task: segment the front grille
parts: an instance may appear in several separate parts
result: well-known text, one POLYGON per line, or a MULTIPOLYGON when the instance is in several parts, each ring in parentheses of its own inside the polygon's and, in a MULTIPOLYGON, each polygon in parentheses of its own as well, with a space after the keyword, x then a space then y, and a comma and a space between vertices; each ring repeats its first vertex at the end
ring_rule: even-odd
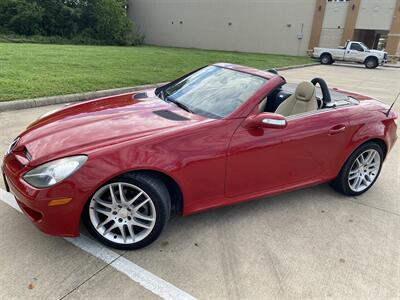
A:
POLYGON ((32 160, 32 156, 31 155, 28 151, 26 147, 24 149, 24 154, 26 158, 30 161, 32 160))
POLYGON ((384 56, 384 60, 387 60, 387 53, 385 53, 384 56))
POLYGON ((32 160, 32 156, 28 151, 26 147, 20 147, 16 150, 15 150, 8 154, 7 159, 7 164, 8 168, 12 173, 16 173, 20 171, 32 160))
POLYGON ((7 154, 11 153, 17 144, 20 138, 21 137, 17 137, 10 145, 7 150, 7 154))

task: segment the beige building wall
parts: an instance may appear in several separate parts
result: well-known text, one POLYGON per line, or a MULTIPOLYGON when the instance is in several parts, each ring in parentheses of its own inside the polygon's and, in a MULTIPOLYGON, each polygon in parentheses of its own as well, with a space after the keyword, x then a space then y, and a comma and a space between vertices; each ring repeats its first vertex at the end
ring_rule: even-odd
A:
POLYGON ((390 31, 388 35, 387 48, 389 55, 400 55, 400 0, 396 0, 396 6, 391 20, 391 24, 390 31))
POLYGON ((374 45, 379 34, 388 32, 388 38, 387 47, 389 54, 395 54, 399 46, 400 33, 400 0, 352 0, 348 1, 308 0, 129 0, 128 12, 131 19, 135 22, 137 29, 145 35, 145 43, 150 44, 179 47, 188 47, 208 49, 299 55, 305 55, 308 50, 316 46, 327 47, 335 47, 345 44, 346 40, 351 39, 357 34, 358 39, 371 40, 374 45))
POLYGON ((145 43, 169 46, 202 48, 207 49, 275 53, 294 55, 305 55, 308 48, 316 0, 167 0, 131 0, 129 6, 129 16, 136 22, 138 30, 145 34, 145 43))
POLYGON ((325 10, 324 19, 322 24, 321 35, 319 43, 320 47, 336 47, 340 45, 343 33, 343 29, 345 24, 349 2, 333 2, 327 2, 325 10))

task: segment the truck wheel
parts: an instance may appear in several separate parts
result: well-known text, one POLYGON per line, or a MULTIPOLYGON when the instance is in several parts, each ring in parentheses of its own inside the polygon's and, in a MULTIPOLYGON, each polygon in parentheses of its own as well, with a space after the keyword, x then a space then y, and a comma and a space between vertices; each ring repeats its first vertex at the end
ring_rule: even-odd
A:
POLYGON ((378 66, 378 61, 377 59, 373 57, 370 57, 366 59, 364 63, 366 68, 370 69, 374 69, 375 68, 378 66))
POLYGON ((330 54, 324 53, 326 54, 322 54, 320 58, 321 64, 328 65, 332 64, 333 62, 332 58, 330 54))

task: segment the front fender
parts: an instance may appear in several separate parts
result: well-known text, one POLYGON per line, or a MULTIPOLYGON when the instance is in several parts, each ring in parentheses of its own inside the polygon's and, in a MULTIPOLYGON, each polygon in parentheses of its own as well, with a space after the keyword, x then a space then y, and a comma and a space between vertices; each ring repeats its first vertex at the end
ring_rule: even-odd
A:
POLYGON ((365 64, 365 63, 368 59, 373 58, 377 60, 379 64, 380 62, 381 64, 382 58, 381 60, 378 56, 374 55, 369 55, 364 59, 363 63, 365 64))

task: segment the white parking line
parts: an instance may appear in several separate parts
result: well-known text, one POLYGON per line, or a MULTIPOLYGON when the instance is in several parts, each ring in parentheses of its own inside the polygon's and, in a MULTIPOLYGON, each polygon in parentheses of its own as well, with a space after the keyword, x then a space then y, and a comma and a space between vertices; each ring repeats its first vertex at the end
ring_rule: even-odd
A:
POLYGON ((22 211, 16 201, 13 195, 0 188, 0 200, 5 203, 7 204, 19 212, 22 213, 22 211))
MULTIPOLYGON (((98 258, 117 270, 118 271, 128 276, 132 280, 136 282, 148 290, 164 299, 184 299, 190 300, 197 299, 159 277, 142 268, 131 261, 119 255, 113 251, 103 246, 89 238, 83 235, 79 237, 75 238, 66 238, 64 239, 86 252, 98 258)), ((16 210, 22 212, 13 195, 0 188, 0 201, 4 202, 16 210)))

